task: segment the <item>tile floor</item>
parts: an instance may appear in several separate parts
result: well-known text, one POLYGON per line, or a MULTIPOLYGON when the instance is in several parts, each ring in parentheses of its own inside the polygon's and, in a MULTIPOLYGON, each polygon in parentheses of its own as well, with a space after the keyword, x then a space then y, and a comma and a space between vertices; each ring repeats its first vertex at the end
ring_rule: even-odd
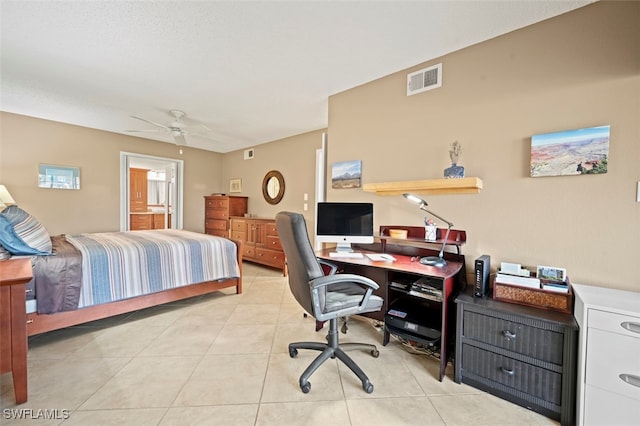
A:
POLYGON ((359 318, 350 319, 348 333, 339 335, 342 340, 378 343, 380 357, 374 359, 368 352, 349 352, 368 375, 375 388, 372 394, 365 393, 355 375, 337 360, 329 360, 311 376, 311 393, 303 394, 298 387, 298 377, 317 354, 313 351, 301 351, 295 360, 288 357, 288 342, 306 340, 324 341, 324 333, 315 333, 313 318, 303 318, 302 310, 289 293, 287 281, 278 271, 246 263, 244 267, 244 293, 238 296, 227 291, 66 329, 36 336, 29 341, 29 401, 15 407, 10 373, 1 376, 1 424, 86 425, 375 425, 558 425, 555 421, 452 380, 452 366, 443 382, 437 380, 438 361, 423 355, 411 354, 394 338, 386 347, 381 346, 381 332, 371 321, 359 318))

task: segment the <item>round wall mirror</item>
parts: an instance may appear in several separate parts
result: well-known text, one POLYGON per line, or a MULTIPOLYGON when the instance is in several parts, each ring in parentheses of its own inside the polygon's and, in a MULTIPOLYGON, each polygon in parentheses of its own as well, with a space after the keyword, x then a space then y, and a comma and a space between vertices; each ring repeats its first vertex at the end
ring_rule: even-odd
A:
POLYGON ((268 172, 265 176, 263 180, 262 189, 263 195, 266 201, 270 204, 274 205, 279 203, 282 199, 284 194, 285 188, 285 184, 283 176, 279 171, 273 170, 268 172))

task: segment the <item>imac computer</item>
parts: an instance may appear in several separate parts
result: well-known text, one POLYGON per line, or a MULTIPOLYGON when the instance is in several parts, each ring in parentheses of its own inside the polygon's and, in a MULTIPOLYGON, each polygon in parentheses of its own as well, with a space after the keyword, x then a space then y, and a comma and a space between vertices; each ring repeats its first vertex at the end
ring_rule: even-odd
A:
POLYGON ((374 242, 373 233, 373 203, 368 203, 320 202, 317 205, 316 234, 317 241, 321 243, 337 243, 336 252, 352 252, 351 243, 357 243, 370 244, 374 242))

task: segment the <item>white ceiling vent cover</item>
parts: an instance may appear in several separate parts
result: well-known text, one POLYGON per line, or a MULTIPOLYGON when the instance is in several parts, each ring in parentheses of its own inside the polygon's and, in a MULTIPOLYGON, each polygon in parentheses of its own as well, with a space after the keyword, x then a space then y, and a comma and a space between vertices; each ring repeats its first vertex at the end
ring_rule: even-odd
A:
POLYGON ((407 96, 409 96, 437 88, 442 87, 442 63, 414 72, 407 75, 407 96))

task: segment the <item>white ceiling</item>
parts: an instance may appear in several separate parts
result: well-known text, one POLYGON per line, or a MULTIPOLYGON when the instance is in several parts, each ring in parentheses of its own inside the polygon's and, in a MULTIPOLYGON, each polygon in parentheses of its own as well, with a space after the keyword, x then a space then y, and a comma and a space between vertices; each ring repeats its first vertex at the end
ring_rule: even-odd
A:
POLYGON ((187 113, 187 130, 210 137, 187 136, 189 146, 225 153, 328 126, 328 96, 412 66, 582 6, 592 1, 534 0, 506 1, 254 1, 1 1, 1 87, 0 108, 4 111, 125 134, 132 134, 173 143, 169 133, 126 133, 132 129, 154 129, 153 125, 129 117, 134 115, 164 124, 172 122, 169 109, 179 109, 187 113), (195 124, 203 123, 210 131, 195 124))

